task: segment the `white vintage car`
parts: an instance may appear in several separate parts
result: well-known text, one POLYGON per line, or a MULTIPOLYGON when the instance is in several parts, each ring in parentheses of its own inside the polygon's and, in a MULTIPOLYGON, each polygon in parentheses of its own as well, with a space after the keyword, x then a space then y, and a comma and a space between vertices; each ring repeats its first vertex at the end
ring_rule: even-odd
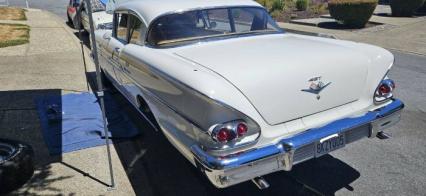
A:
POLYGON ((404 105, 400 100, 393 98, 394 82, 386 76, 394 61, 393 55, 387 50, 366 44, 286 33, 281 30, 263 7, 252 0, 142 0, 126 2, 117 6, 114 15, 114 27, 112 31, 100 30, 95 31, 102 70, 117 88, 145 116, 153 114, 156 124, 173 145, 219 189, 251 180, 263 189, 269 185, 260 176, 281 170, 290 171, 293 165, 321 156, 363 138, 371 138, 382 135, 382 131, 398 122, 404 105))

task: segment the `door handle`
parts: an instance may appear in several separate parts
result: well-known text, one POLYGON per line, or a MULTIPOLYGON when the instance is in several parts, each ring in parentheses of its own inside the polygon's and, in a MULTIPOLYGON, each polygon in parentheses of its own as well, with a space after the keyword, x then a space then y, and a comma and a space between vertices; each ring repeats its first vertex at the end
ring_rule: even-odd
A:
POLYGON ((114 51, 118 53, 120 52, 120 48, 119 47, 115 47, 117 48, 114 48, 114 51))

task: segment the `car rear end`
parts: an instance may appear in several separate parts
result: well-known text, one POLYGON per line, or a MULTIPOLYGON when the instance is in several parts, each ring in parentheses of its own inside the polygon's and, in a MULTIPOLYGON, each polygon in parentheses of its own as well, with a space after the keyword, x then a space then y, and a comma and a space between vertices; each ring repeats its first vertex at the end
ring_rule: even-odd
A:
MULTIPOLYGON (((203 10, 200 15, 197 11, 179 12, 168 15, 164 21, 161 16, 153 22, 148 29, 148 47, 129 46, 121 52, 129 62, 145 69, 140 69, 146 75, 139 84, 150 90, 145 97, 167 138, 184 156, 201 170, 216 187, 223 188, 280 170, 290 171, 294 165, 323 155, 343 147, 362 138, 375 137, 382 131, 398 122, 404 105, 401 101, 393 98, 392 94, 396 84, 385 76, 395 60, 391 53, 381 48, 357 43, 295 35, 269 30, 262 34, 255 30, 253 35, 224 33, 204 40, 203 36, 192 39, 184 36, 167 40, 158 35, 189 26, 186 32, 197 32, 192 28, 199 28, 203 31, 223 26, 223 20, 212 21, 202 25, 193 24, 180 19, 184 17, 189 21, 198 17, 210 20, 219 15, 227 17, 232 13, 256 13, 260 16, 265 16, 263 8, 250 6, 246 8, 237 7, 203 10), (170 28, 173 18, 176 22, 176 28, 170 28), (212 17, 203 17, 215 11, 212 17)), ((258 21, 271 21, 269 17, 258 21)), ((249 29, 253 28, 259 25, 250 25, 249 29)))
MULTIPOLYGON (((404 104, 393 96, 395 82, 388 78, 387 74, 394 61, 393 54, 383 49, 369 45, 300 36, 291 36, 285 35, 282 43, 278 40, 281 56, 273 56, 274 52, 269 53, 271 61, 265 61, 259 70, 255 65, 259 62, 254 56, 246 59, 235 57, 231 60, 221 53, 222 58, 216 58, 218 53, 207 56, 198 56, 197 50, 209 48, 209 44, 192 48, 188 51, 176 48, 175 52, 187 59, 210 68, 235 85, 255 109, 261 118, 238 107, 241 112, 254 118, 250 118, 218 124, 208 130, 212 140, 228 148, 222 151, 209 148, 204 145, 195 144, 190 147, 197 165, 216 187, 223 188, 280 170, 290 171, 293 165, 324 155, 364 138, 372 138, 382 135, 384 130, 396 124, 400 119, 404 104), (315 55, 299 63, 286 47, 292 48, 294 53, 298 53, 297 43, 311 43, 331 48, 327 51, 321 52, 322 56, 315 55), (336 58, 323 56, 332 51, 340 50, 343 57, 336 58), (283 89, 270 88, 274 83, 281 84, 283 89), (283 66, 268 68, 276 62, 280 62, 283 66), (233 67, 226 67, 225 61, 233 62, 233 67), (321 73, 320 77, 305 77, 316 73, 321 73), (251 75, 257 75, 256 81, 246 77, 251 75), (315 61, 319 64, 328 66, 312 66, 315 61), (238 141, 250 141, 247 146, 238 141), (286 63, 292 66, 285 69, 286 63), (231 73, 241 72, 238 76, 231 73), (282 61, 275 60, 283 57, 282 61), (252 136, 258 134, 258 138, 252 136), (261 74, 265 74, 265 79, 261 74)), ((212 44, 211 50, 233 51, 233 46, 239 47, 243 45, 229 44, 221 46, 212 44)), ((250 38, 244 38, 245 48, 239 51, 250 51, 250 38)), ((274 46, 269 41, 267 46, 274 46)), ((281 35, 271 35, 270 38, 281 35)))
POLYGON ((344 147, 349 144, 364 138, 372 138, 377 136, 377 134, 394 125, 400 120, 401 114, 404 105, 399 99, 390 99, 384 106, 376 108, 357 117, 340 119, 320 127, 310 129, 302 132, 295 135, 280 139, 277 143, 251 149, 241 152, 224 156, 215 156, 210 154, 197 145, 192 145, 191 150, 201 171, 205 173, 208 178, 216 187, 223 188, 246 181, 254 179, 257 177, 281 170, 290 171, 294 165, 311 159, 316 158, 333 151, 344 147))

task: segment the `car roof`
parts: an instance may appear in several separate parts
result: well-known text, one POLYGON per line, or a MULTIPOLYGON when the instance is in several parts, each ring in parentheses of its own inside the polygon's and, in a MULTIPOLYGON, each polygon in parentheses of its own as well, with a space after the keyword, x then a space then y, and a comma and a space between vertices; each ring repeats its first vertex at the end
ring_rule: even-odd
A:
POLYGON ((197 9, 219 7, 246 6, 250 6, 263 7, 253 0, 133 0, 118 4, 115 10, 117 11, 124 10, 131 10, 135 12, 141 16, 145 20, 144 22, 148 25, 155 19, 159 16, 169 13, 197 9))

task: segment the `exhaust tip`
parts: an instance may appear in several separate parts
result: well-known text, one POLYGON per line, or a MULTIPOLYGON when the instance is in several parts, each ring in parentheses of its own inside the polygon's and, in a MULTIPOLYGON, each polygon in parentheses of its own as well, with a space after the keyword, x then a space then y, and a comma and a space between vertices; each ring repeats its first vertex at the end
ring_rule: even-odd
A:
POLYGON ((263 189, 269 188, 270 185, 269 184, 263 177, 257 177, 253 179, 252 180, 252 181, 258 188, 262 190, 263 189))
POLYGON ((391 138, 393 136, 389 133, 387 133, 383 131, 377 133, 377 138, 381 139, 382 140, 391 138))

